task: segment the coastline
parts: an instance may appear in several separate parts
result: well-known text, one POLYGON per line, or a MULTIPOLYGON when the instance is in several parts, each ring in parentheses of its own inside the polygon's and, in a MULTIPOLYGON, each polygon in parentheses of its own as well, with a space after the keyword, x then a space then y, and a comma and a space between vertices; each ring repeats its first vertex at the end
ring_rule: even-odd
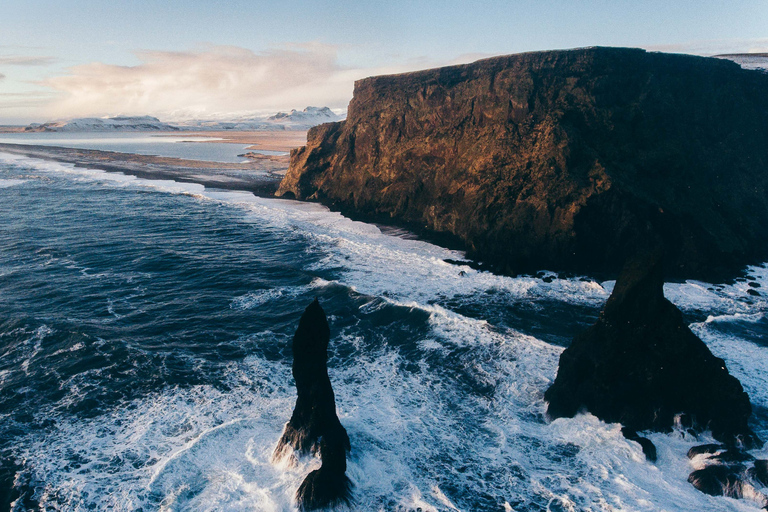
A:
POLYGON ((72 164, 78 167, 92 168, 110 172, 118 172, 146 179, 197 183, 212 188, 247 191, 261 197, 272 197, 288 167, 288 156, 280 155, 259 155, 255 158, 249 156, 249 161, 241 163, 229 163, 213 162, 95 150, 90 150, 50 146, 0 143, 0 152, 14 155, 72 164))
POLYGON ((218 143, 245 144, 249 145, 246 150, 276 151, 289 153, 290 150, 306 145, 307 130, 282 130, 280 131, 206 131, 174 132, 158 132, 156 136, 167 137, 189 137, 193 142, 202 143, 218 143), (216 138, 221 140, 193 140, 196 138, 216 138))

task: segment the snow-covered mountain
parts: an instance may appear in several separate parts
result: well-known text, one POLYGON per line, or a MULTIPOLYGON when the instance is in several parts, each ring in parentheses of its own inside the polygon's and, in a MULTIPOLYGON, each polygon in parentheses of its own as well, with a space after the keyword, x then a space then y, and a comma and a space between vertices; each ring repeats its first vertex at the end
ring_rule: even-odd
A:
POLYGON ((79 118, 66 121, 29 125, 26 131, 40 131, 73 132, 79 131, 88 132, 136 131, 176 131, 181 128, 162 122, 155 117, 149 116, 140 116, 122 117, 104 118, 79 118))
POLYGON ((339 120, 345 117, 335 114, 329 107, 314 107, 310 106, 301 111, 279 112, 273 115, 247 116, 239 116, 233 119, 199 120, 182 121, 169 124, 151 116, 125 116, 106 118, 80 118, 71 120, 28 125, 24 130, 34 132, 92 132, 135 131, 220 131, 224 130, 243 131, 306 130, 315 125, 339 120))
POLYGON ((321 108, 309 106, 302 111, 293 110, 289 113, 280 112, 268 118, 268 121, 279 123, 288 123, 313 126, 319 124, 340 120, 342 117, 334 113, 330 108, 326 107, 321 108))
POLYGON ((196 120, 178 124, 184 129, 225 130, 248 131, 306 130, 312 127, 323 123, 341 120, 345 117, 337 114, 327 107, 318 107, 308 106, 303 111, 293 110, 287 113, 282 111, 270 116, 243 116, 228 120, 196 120))

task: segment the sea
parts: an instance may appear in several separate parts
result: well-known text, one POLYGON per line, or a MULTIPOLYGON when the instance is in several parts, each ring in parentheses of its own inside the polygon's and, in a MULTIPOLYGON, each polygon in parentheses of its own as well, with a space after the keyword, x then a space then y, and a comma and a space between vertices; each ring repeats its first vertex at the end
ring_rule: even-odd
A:
MULTIPOLYGON (((704 495, 686 481, 692 468, 685 454, 690 447, 713 440, 706 434, 695 437, 683 429, 647 435, 658 447, 658 462, 647 462, 638 444, 622 437, 619 424, 607 424, 588 414, 550 421, 542 395, 555 378, 559 356, 575 335, 595 321, 614 284, 584 276, 560 276, 545 269, 533 276, 507 277, 445 260, 463 260, 464 254, 420 240, 401 230, 353 221, 318 204, 257 197, 245 192, 215 190, 197 184, 150 180, 0 153, 0 462, 12 476, 16 510, 75 511, 293 511, 295 490, 320 460, 310 456, 273 465, 271 455, 297 398, 291 372, 291 339, 304 308, 317 297, 327 313, 331 329, 328 364, 339 416, 352 441, 347 473, 354 484, 354 511, 757 511, 754 502, 704 495)), ((768 441, 768 302, 768 267, 754 266, 733 283, 666 283, 665 295, 681 308, 692 329, 742 382, 754 405, 753 429, 768 441)), ((757 458, 768 458, 768 449, 752 451, 757 458)))
POLYGON ((249 161, 246 157, 239 156, 247 152, 251 152, 270 155, 288 155, 284 152, 248 149, 251 145, 224 142, 214 137, 201 137, 194 134, 159 134, 151 132, 39 132, 35 133, 0 133, 0 143, 51 146, 125 153, 187 159, 210 162, 240 163, 249 161))

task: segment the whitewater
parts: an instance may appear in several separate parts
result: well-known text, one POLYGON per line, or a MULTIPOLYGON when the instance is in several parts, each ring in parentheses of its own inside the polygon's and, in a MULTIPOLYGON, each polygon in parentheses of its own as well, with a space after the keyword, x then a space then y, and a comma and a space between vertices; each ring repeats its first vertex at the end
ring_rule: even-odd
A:
MULTIPOLYGON (((658 463, 647 462, 638 444, 622 437, 619 424, 605 424, 589 414, 549 422, 543 395, 556 375, 559 356, 572 337, 595 321, 614 284, 583 276, 562 278, 551 272, 512 278, 446 262, 464 255, 380 226, 352 221, 317 204, 255 197, 247 193, 213 190, 194 184, 145 180, 119 174, 0 154, 0 461, 15 472, 16 510, 217 511, 292 511, 294 491, 320 460, 309 457, 292 464, 273 465, 269 460, 295 402, 289 343, 301 312, 317 296, 326 311, 331 328, 329 367, 340 419, 352 440, 347 473, 355 486, 356 511, 757 511, 755 503, 704 495, 689 485, 687 449, 713 439, 679 431, 646 434, 658 447, 658 463)), ((694 331, 741 381, 755 408, 753 430, 768 440, 768 304, 761 292, 768 287, 768 267, 749 267, 747 277, 729 284, 667 283, 664 294, 681 309, 694 331)), ((750 453, 768 459, 768 448, 750 453)))

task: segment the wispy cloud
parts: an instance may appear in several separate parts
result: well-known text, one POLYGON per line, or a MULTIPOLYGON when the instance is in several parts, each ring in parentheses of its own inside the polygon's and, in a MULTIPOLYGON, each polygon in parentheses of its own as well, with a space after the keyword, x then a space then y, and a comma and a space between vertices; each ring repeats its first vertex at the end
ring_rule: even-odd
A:
POLYGON ((25 66, 47 66, 55 63, 59 60, 55 57, 43 56, 25 56, 13 55, 9 56, 0 56, 0 65, 25 66))
POLYGON ((229 46, 214 46, 195 51, 144 51, 136 53, 141 63, 134 66, 121 66, 97 63, 76 66, 68 70, 67 74, 47 79, 43 84, 59 92, 62 97, 51 105, 50 115, 57 117, 126 114, 153 114, 167 118, 202 117, 249 112, 273 111, 304 106, 310 104, 344 108, 351 97, 354 80, 375 74, 401 72, 414 68, 408 65, 363 69, 345 67, 339 64, 335 47, 321 44, 304 44, 262 52, 229 46))

